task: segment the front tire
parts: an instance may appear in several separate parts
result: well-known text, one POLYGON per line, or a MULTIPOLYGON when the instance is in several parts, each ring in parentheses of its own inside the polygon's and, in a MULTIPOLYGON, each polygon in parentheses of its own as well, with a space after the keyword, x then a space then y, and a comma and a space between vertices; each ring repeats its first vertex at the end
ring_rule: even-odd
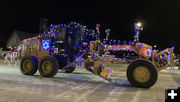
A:
POLYGON ((156 67, 153 63, 148 60, 143 59, 139 59, 139 60, 134 61, 131 63, 129 65, 127 69, 127 77, 130 83, 134 86, 144 88, 148 88, 154 85, 157 80, 158 76, 158 72, 156 67))
POLYGON ((22 74, 27 75, 33 75, 37 72, 38 66, 38 60, 36 59, 37 58, 31 55, 26 55, 28 56, 24 56, 21 61, 20 66, 20 70, 22 74))
POLYGON ((52 77, 56 75, 58 71, 59 67, 59 66, 58 62, 54 56, 45 56, 40 60, 39 65, 39 74, 40 72, 41 76, 46 77, 52 77))

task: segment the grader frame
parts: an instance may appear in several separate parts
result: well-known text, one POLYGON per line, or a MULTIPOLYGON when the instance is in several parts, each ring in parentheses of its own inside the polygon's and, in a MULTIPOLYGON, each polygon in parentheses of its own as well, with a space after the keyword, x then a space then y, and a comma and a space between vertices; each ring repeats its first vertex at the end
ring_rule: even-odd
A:
MULTIPOLYGON (((69 25, 51 25, 49 31, 32 38, 27 39, 23 40, 20 46, 20 50, 19 52, 22 59, 21 61, 20 68, 21 72, 26 75, 34 75, 38 70, 41 75, 45 77, 53 77, 57 73, 60 68, 63 72, 70 73, 74 71, 77 63, 81 57, 83 58, 86 69, 91 72, 102 77, 103 78, 109 81, 111 81, 110 75, 112 70, 110 65, 116 62, 116 63, 123 62, 113 56, 106 54, 113 47, 113 49, 119 49, 124 48, 127 46, 129 51, 130 50, 134 52, 140 56, 130 63, 127 69, 127 77, 130 83, 135 86, 138 87, 148 88, 155 84, 158 76, 158 71, 167 68, 168 66, 172 66, 172 60, 173 50, 170 48, 164 50, 158 53, 153 52, 152 46, 148 45, 144 43, 136 42, 132 45, 126 46, 128 45, 108 45, 101 43, 98 39, 94 41, 90 40, 83 45, 84 40, 81 39, 85 38, 89 38, 85 34, 87 31, 86 27, 78 24, 79 23, 72 23, 69 25)), ((97 29, 98 31, 98 26, 97 29)))

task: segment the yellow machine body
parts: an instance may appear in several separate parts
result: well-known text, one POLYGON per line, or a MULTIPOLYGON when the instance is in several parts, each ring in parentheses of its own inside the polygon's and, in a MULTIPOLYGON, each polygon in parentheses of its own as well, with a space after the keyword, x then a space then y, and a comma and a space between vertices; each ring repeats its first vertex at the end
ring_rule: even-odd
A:
POLYGON ((49 50, 45 50, 42 48, 42 44, 41 43, 37 37, 33 37, 35 38, 31 38, 23 40, 21 45, 19 46, 22 48, 21 52, 22 50, 21 54, 21 58, 22 57, 26 55, 32 55, 36 57, 37 59, 41 59, 43 56, 48 55, 49 55, 49 50))

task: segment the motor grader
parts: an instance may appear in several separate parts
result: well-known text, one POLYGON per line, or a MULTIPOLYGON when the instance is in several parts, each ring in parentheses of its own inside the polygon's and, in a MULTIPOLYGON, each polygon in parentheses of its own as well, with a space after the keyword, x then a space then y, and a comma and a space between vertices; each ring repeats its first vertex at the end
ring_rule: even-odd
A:
MULTIPOLYGON (((93 38, 94 34, 90 37, 88 33, 87 27, 74 22, 70 23, 72 24, 66 25, 51 25, 47 31, 34 37, 23 40, 20 45, 20 49, 19 54, 22 58, 20 65, 21 72, 25 75, 34 75, 38 70, 41 76, 46 77, 52 77, 57 74, 58 70, 61 70, 62 72, 71 73, 75 70, 77 62, 78 64, 83 57, 84 66, 87 70, 111 82, 110 74, 112 69, 111 64, 116 63, 121 63, 120 59, 115 57, 115 55, 108 54, 109 51, 113 49, 122 49, 128 47, 132 51, 136 53, 139 57, 130 63, 127 69, 127 77, 130 83, 135 86, 138 87, 146 88, 150 87, 156 83, 158 76, 158 71, 168 67, 168 66, 172 66, 172 56, 173 50, 170 48, 164 50, 158 53, 153 52, 152 46, 148 45, 144 43, 136 42, 132 45, 108 45, 101 42, 96 36, 94 40, 93 38)), ((99 30, 98 26, 96 30, 99 30)))

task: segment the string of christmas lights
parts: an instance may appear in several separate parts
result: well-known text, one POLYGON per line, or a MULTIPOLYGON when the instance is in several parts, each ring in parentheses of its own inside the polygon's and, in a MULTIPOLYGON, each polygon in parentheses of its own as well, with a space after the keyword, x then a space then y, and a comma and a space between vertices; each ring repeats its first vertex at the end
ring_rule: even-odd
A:
POLYGON ((137 24, 136 22, 134 26, 136 34, 134 37, 134 42, 139 42, 139 37, 140 31, 144 30, 143 29, 142 25, 139 21, 137 24))

